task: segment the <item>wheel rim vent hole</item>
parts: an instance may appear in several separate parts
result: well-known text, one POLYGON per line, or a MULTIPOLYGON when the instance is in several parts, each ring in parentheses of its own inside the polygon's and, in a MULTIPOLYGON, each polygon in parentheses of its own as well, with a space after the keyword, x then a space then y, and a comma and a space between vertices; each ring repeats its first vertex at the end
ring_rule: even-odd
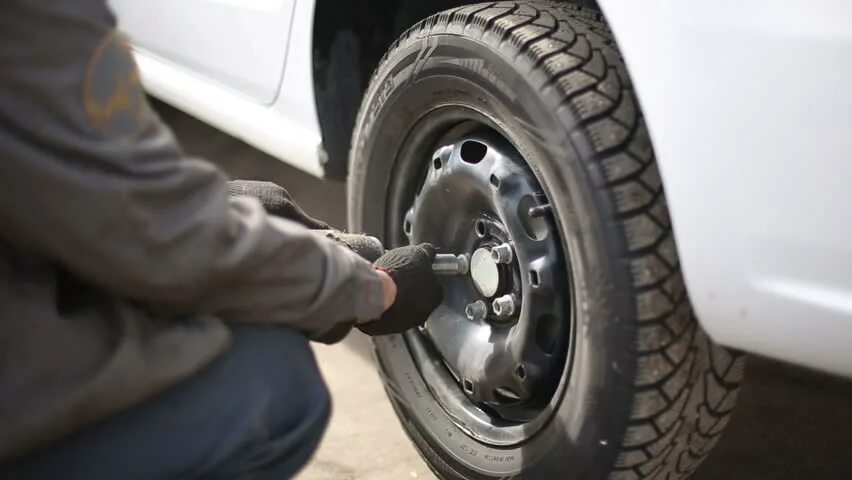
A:
POLYGON ((462 144, 460 151, 460 156, 463 161, 467 163, 476 164, 482 161, 485 157, 487 153, 488 147, 484 144, 474 141, 467 141, 462 144))
POLYGON ((468 379, 464 379, 462 383, 463 383, 463 388, 465 392, 466 393, 470 395, 473 394, 474 390, 474 386, 472 382, 468 379))
POLYGON ((499 188, 501 183, 500 178, 496 176, 498 175, 492 174, 491 174, 490 178, 490 182, 493 187, 495 188, 499 188))
POLYGON ((438 170, 442 168, 443 164, 442 159, 439 157, 437 157, 433 159, 433 165, 435 170, 438 170))
POLYGON ((525 195, 518 204, 517 213, 525 233, 530 239, 540 241, 544 239, 548 236, 548 224, 545 218, 541 217, 534 217, 530 215, 530 210, 539 205, 531 195, 525 195))
POLYGON ((494 397, 500 404, 507 405, 518 404, 521 400, 521 398, 515 391, 508 387, 499 387, 494 390, 494 397))
POLYGON ((406 235, 411 235, 412 231, 412 225, 411 221, 407 220, 405 220, 404 225, 404 231, 406 235))
POLYGON ((515 375, 521 380, 525 380, 527 375, 525 367, 523 365, 519 365, 515 371, 515 375))
POLYGON ((529 281, 530 285, 534 288, 538 288, 540 285, 540 278, 538 272, 535 270, 530 270, 529 273, 529 281))

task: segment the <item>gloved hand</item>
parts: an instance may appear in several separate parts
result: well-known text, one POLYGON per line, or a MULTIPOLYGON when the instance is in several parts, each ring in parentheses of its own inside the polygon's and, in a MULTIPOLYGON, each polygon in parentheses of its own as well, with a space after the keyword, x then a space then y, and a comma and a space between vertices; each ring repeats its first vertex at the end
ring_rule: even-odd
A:
POLYGON ((380 241, 374 237, 362 234, 355 234, 347 233, 331 230, 313 232, 333 241, 339 245, 351 250, 369 262, 374 262, 380 258, 385 252, 384 248, 380 241))
POLYGON ((429 316, 440 304, 443 298, 443 293, 436 276, 432 269, 432 265, 435 255, 435 248, 428 244, 403 247, 388 251, 374 263, 375 267, 388 273, 397 285, 397 294, 395 302, 379 319, 358 325, 359 329, 367 335, 375 336, 400 333, 423 324, 429 316))
POLYGON ((301 224, 310 229, 321 230, 331 229, 329 225, 324 222, 315 219, 306 214, 293 200, 287 191, 282 187, 272 182, 243 180, 228 181, 228 196, 250 196, 258 199, 269 214, 284 218, 301 224))
POLYGON ((326 332, 310 337, 313 341, 329 345, 335 344, 343 340, 351 331, 356 322, 350 321, 348 322, 343 322, 336 325, 326 332))
POLYGON ((269 214, 285 218, 299 223, 312 230, 317 230, 317 234, 327 238, 353 251, 366 260, 372 262, 376 260, 384 253, 384 249, 378 240, 367 235, 353 234, 332 230, 328 224, 310 217, 294 202, 288 192, 283 188, 271 182, 242 180, 228 181, 228 193, 232 196, 242 195, 257 198, 269 214))

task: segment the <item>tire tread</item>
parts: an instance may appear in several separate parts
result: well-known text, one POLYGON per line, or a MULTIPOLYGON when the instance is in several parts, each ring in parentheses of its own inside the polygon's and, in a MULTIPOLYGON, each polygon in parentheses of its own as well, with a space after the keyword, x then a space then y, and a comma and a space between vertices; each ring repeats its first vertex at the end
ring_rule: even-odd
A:
MULTIPOLYGON (((535 1, 527 2, 493 2, 466 6, 433 16, 407 31, 388 53, 440 31, 475 36, 529 69, 529 78, 543 78, 540 93, 557 92, 560 107, 568 107, 575 122, 566 135, 587 139, 589 151, 582 155, 588 169, 600 179, 599 192, 612 203, 613 219, 623 233, 626 248, 621 257, 632 279, 636 313, 636 372, 631 413, 609 479, 684 479, 694 472, 716 443, 729 419, 743 375, 744 356, 714 344, 699 326, 692 311, 681 274, 666 199, 644 118, 637 104, 635 92, 611 32, 600 13, 568 3, 535 1)), ((434 453, 426 459, 440 476, 457 474, 434 453)))

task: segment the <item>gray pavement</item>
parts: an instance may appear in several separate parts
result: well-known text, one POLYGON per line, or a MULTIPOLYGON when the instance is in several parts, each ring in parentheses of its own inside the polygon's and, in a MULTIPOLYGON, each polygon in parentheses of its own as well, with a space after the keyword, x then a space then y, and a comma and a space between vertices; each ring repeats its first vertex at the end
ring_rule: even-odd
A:
MULTIPOLYGON (((751 358, 738 405, 727 432, 695 478, 701 480, 852 479, 852 382, 758 358, 751 358)), ((372 364, 368 339, 353 334, 340 345, 315 349, 334 400, 334 411, 329 430, 317 455, 297 480, 380 480, 435 479, 405 437, 388 403, 372 364)), ((286 187, 308 212, 337 226, 345 225, 345 188, 341 183, 322 182, 244 145, 240 142, 168 107, 157 104, 162 116, 173 128, 189 153, 205 157, 219 164, 235 178, 272 180, 286 187)))

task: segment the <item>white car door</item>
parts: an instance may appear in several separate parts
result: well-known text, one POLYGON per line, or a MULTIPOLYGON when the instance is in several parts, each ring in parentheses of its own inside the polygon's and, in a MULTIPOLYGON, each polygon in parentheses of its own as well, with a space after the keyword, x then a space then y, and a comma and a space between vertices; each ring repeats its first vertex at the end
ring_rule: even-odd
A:
POLYGON ((120 28, 129 36, 135 48, 174 64, 192 74, 232 90, 262 105, 269 105, 275 101, 284 70, 295 0, 109 0, 118 17, 120 28))

